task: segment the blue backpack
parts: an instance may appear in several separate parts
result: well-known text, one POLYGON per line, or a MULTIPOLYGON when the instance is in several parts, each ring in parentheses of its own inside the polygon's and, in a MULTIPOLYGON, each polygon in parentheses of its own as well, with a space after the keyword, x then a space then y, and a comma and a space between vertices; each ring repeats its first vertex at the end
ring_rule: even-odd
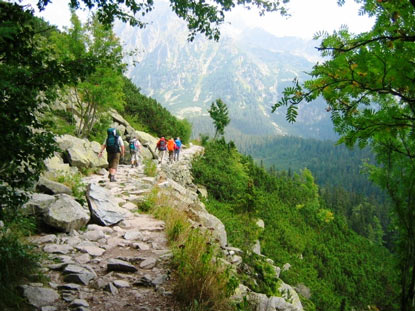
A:
POLYGON ((136 141, 137 140, 133 139, 131 140, 130 140, 129 144, 130 152, 133 153, 137 152, 136 145, 136 141))
POLYGON ((107 152, 112 153, 116 153, 120 152, 120 147, 118 143, 118 136, 115 128, 109 128, 107 131, 107 135, 106 146, 107 152))

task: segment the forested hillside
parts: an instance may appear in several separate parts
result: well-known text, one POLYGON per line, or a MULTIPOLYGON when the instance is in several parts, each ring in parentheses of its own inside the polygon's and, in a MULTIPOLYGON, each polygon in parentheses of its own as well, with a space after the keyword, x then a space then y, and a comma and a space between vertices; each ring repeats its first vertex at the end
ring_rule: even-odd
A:
POLYGON ((320 190, 321 199, 327 207, 339 216, 344 216, 350 227, 358 233, 369 238, 375 242, 391 246, 394 238, 394 234, 390 225, 390 215, 391 207, 386 193, 369 180, 365 165, 375 163, 374 155, 369 148, 361 149, 357 148, 348 148, 343 145, 338 145, 333 141, 325 141, 286 136, 288 137, 260 138, 255 138, 238 143, 242 152, 253 157, 258 165, 262 166, 272 175, 281 176, 285 174, 290 177, 299 173, 306 168, 311 171, 320 190))
MULTIPOLYGON (((281 267, 287 263, 291 265, 290 269, 281 272, 281 278, 291 284, 304 285, 310 289, 311 295, 302 299, 306 310, 362 310, 369 306, 383 310, 397 310, 397 274, 394 268, 394 258, 386 248, 374 243, 352 231, 343 219, 320 203, 319 190, 310 171, 305 169, 301 173, 290 176, 283 174, 276 176, 267 173, 250 158, 239 154, 232 144, 222 140, 207 143, 204 157, 193 163, 193 172, 197 182, 205 185, 208 189, 209 197, 206 203, 208 209, 225 223, 231 245, 247 249, 259 234, 263 253, 271 258, 281 267), (254 224, 258 216, 265 221, 265 228, 261 233, 254 224)), ((246 283, 269 294, 273 291, 272 279, 263 264, 257 263, 257 271, 246 271, 247 275, 246 283), (264 282, 260 284, 249 284, 249 273, 262 273, 264 282)), ((259 258, 253 257, 244 259, 255 262, 259 258)))

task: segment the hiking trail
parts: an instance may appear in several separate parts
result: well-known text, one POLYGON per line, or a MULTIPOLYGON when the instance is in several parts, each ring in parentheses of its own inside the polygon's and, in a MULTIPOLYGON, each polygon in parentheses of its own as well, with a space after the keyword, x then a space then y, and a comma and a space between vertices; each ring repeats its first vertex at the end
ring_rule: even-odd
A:
POLYGON ((158 164, 156 177, 149 177, 144 174, 142 165, 134 168, 129 165, 119 165, 115 182, 110 182, 107 175, 96 174, 83 178, 84 184, 95 184, 109 190, 125 215, 122 221, 113 226, 87 225, 86 230, 67 233, 45 234, 33 236, 31 240, 51 256, 43 262, 42 269, 49 279, 50 288, 46 288, 40 283, 23 286, 30 301, 30 291, 42 301, 37 302, 39 310, 46 311, 74 310, 85 311, 128 311, 178 310, 172 292, 173 281, 170 274, 169 264, 172 254, 167 244, 164 222, 156 219, 151 215, 137 212, 137 202, 144 200, 154 187, 167 187, 169 182, 167 177, 172 169, 178 170, 187 167, 194 155, 201 152, 202 148, 197 146, 182 150, 179 161, 172 164, 158 164), (47 300, 54 302, 47 306, 47 300))

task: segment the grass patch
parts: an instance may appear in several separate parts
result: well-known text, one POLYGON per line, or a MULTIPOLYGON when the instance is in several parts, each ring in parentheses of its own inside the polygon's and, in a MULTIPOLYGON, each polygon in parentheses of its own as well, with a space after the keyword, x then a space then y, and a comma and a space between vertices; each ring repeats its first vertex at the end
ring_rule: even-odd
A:
POLYGON ((157 173, 157 166, 155 162, 151 159, 144 159, 143 164, 144 162, 144 174, 147 176, 151 177, 155 177, 157 173))
POLYGON ((86 204, 86 186, 82 181, 82 176, 79 172, 74 174, 65 174, 57 176, 54 180, 67 186, 71 188, 74 198, 75 196, 76 201, 82 205, 86 204))
POLYGON ((173 266, 176 282, 174 290, 175 296, 184 309, 196 311, 215 310, 219 311, 224 310, 235 310, 235 306, 231 304, 230 297, 239 283, 231 274, 230 270, 222 264, 220 260, 217 260, 220 254, 217 244, 213 243, 209 231, 202 232, 199 228, 192 228, 188 221, 185 213, 169 207, 161 205, 162 206, 156 206, 152 209, 153 213, 156 217, 165 221, 166 225, 166 230, 171 247, 173 251, 173 266))

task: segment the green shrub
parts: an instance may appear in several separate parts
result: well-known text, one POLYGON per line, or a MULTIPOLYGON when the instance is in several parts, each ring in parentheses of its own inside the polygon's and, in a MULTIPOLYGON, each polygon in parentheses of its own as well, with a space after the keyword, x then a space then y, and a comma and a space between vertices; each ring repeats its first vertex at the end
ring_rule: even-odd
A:
POLYGON ((45 129, 50 131, 58 135, 62 135, 66 134, 75 135, 76 129, 76 123, 73 117, 72 113, 64 110, 51 110, 44 113, 42 118, 45 122, 45 129))
POLYGON ((217 255, 217 251, 214 245, 210 241, 210 237, 196 229, 189 230, 184 243, 173 249, 174 253, 173 261, 175 270, 176 284, 174 291, 179 302, 192 310, 232 310, 228 298, 233 292, 235 288, 230 283, 230 272, 220 264, 220 261, 216 260, 217 255))
POLYGON ((155 162, 151 159, 145 159, 144 162, 144 171, 145 175, 149 176, 150 177, 155 177, 157 173, 157 166, 155 162))
POLYGON ((18 292, 16 286, 22 283, 22 281, 30 276, 37 271, 40 255, 36 253, 33 247, 24 243, 21 236, 26 232, 22 232, 13 230, 9 227, 0 231, 0 309, 4 310, 8 308, 12 310, 20 309, 23 302, 21 297, 18 292))
POLYGON ((79 172, 74 174, 66 174, 60 175, 55 178, 55 182, 56 181, 65 185, 71 188, 73 195, 78 202, 82 205, 86 203, 86 186, 82 181, 82 176, 79 172))
POLYGON ((210 310, 214 311, 229 310, 235 309, 230 303, 229 297, 234 291, 238 283, 231 275, 229 270, 222 265, 221 261, 217 260, 219 253, 217 246, 211 242, 211 238, 208 232, 203 233, 198 229, 191 228, 185 213, 166 206, 156 206, 153 211, 155 216, 166 221, 166 230, 173 252, 173 262, 174 276, 176 280, 174 290, 175 296, 185 310, 210 310))
POLYGON ((158 194, 158 188, 153 188, 150 193, 146 195, 145 200, 139 203, 138 206, 139 210, 144 212, 148 212, 152 210, 156 207, 156 204, 160 204, 158 194))
POLYGON ((107 130, 110 126, 112 121, 111 117, 108 115, 101 115, 100 119, 94 124, 92 129, 90 133, 89 134, 88 139, 92 141, 96 141, 100 143, 101 144, 103 143, 107 136, 107 130))

